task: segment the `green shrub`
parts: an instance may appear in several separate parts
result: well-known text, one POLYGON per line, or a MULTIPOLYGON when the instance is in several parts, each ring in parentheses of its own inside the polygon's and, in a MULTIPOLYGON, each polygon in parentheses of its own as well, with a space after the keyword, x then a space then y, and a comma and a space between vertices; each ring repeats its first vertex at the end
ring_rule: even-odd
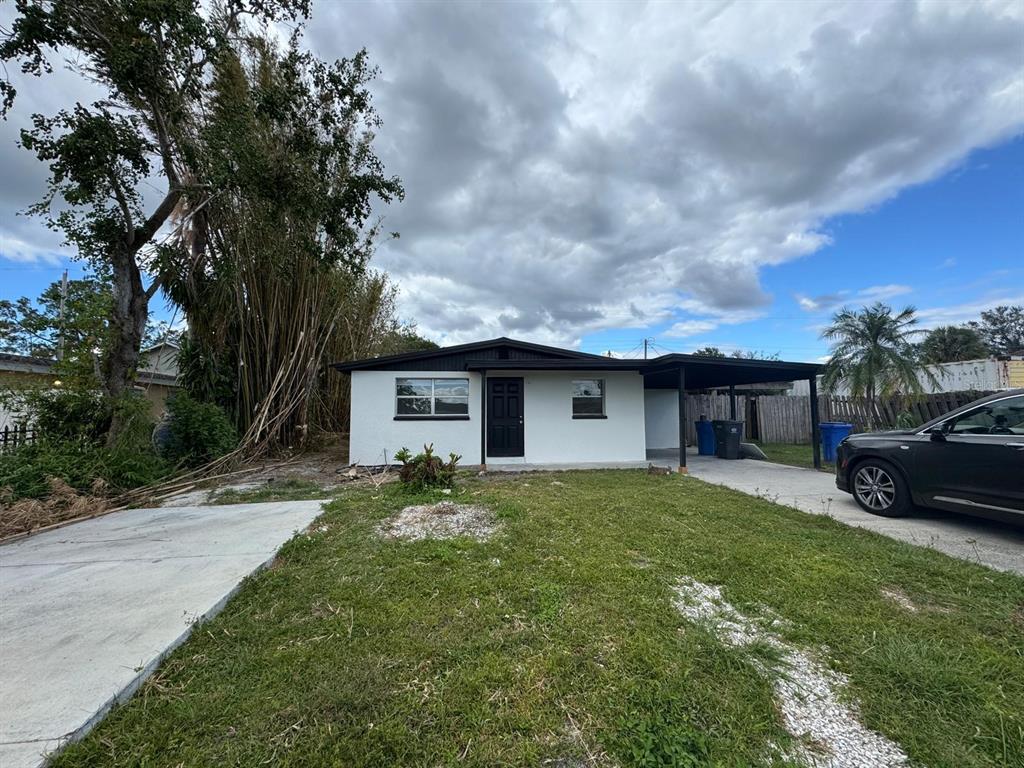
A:
POLYGON ((0 399, 0 403, 13 411, 22 413, 39 434, 45 435, 50 441, 67 440, 80 440, 99 441, 105 436, 110 426, 113 410, 109 401, 97 390, 73 387, 40 386, 4 392, 0 399))
POLYGON ((52 441, 45 440, 23 446, 13 451, 0 455, 0 488, 10 488, 13 499, 28 498, 42 498, 50 494, 49 477, 58 478, 82 493, 91 493, 97 480, 101 480, 109 492, 116 493, 157 482, 169 474, 171 467, 151 450, 124 447, 109 449, 88 439, 52 441))
POLYGON ((141 394, 133 392, 125 395, 113 404, 112 412, 120 418, 121 427, 117 441, 117 447, 127 450, 134 450, 153 453, 151 439, 154 426, 151 403, 141 394))
POLYGON ((166 445, 161 449, 164 457, 176 463, 192 466, 200 466, 228 453, 238 445, 237 431, 225 411, 215 404, 196 401, 183 392, 179 392, 168 400, 168 434, 166 445))
POLYGON ((422 490, 428 488, 451 488, 457 468, 457 464, 461 457, 453 453, 449 453, 449 461, 445 462, 433 453, 433 444, 424 446, 423 452, 414 456, 407 448, 403 448, 395 454, 395 458, 402 463, 399 475, 401 481, 405 487, 411 490, 422 490))

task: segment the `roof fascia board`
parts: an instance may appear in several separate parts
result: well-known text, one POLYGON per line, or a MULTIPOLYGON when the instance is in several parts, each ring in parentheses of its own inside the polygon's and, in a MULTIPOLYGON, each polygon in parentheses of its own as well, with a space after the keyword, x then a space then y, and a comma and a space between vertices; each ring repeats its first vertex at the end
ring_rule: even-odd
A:
POLYGON ((331 364, 338 371, 347 371, 397 363, 408 361, 414 361, 496 347, 507 346, 524 350, 560 355, 567 359, 605 359, 598 355, 514 340, 507 337, 501 337, 494 339, 440 348, 435 350, 425 350, 331 364))

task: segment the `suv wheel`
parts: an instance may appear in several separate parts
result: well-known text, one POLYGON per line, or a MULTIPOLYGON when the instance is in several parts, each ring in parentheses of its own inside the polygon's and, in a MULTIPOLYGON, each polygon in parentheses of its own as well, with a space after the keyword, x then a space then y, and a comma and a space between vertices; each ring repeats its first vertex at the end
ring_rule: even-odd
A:
POLYGON ((869 513, 889 517, 898 517, 908 515, 912 508, 909 491, 901 475, 889 464, 876 460, 868 460, 857 465, 853 474, 852 483, 853 495, 859 506, 869 513))

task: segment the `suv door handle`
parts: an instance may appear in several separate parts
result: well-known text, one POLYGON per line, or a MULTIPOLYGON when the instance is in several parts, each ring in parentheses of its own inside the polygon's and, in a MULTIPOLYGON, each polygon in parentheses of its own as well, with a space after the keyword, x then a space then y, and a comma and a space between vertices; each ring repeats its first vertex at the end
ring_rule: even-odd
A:
POLYGON ((1020 450, 1020 449, 1024 449, 1024 442, 1011 442, 1006 444, 1006 446, 1020 450))

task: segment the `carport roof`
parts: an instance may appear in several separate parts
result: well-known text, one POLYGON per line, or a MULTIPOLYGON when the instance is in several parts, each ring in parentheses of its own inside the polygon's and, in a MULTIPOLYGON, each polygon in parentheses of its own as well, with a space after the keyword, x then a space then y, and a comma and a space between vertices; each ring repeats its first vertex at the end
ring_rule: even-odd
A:
POLYGON ((686 389, 702 389, 743 384, 756 384, 807 379, 817 376, 822 366, 812 363, 710 357, 673 353, 649 359, 618 359, 503 338, 430 350, 337 363, 333 367, 340 371, 367 370, 411 370, 462 371, 513 370, 634 371, 643 374, 646 388, 677 389, 679 369, 685 370, 686 389))

